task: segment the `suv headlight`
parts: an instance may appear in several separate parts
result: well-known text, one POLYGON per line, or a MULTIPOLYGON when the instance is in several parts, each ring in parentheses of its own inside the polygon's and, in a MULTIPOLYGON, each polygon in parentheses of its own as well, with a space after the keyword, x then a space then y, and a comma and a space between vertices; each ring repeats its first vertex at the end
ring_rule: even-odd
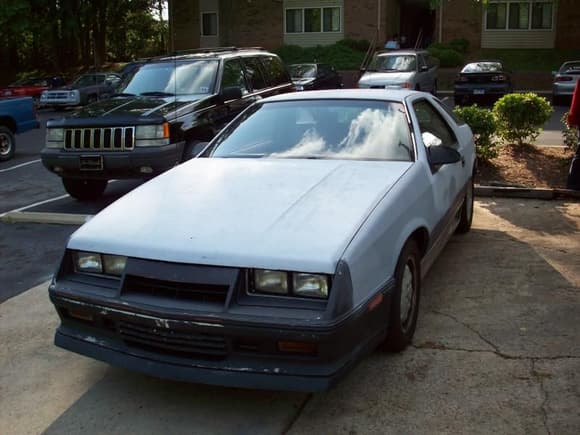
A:
POLYGON ((330 280, 328 276, 323 274, 315 274, 274 270, 266 270, 256 269, 251 271, 249 292, 255 294, 266 294, 284 296, 291 296, 307 298, 327 299, 329 294, 330 280))
POLYGON ((64 148, 64 128, 46 128, 46 148, 64 148))
POLYGON ((140 147, 169 145, 170 141, 169 124, 167 123, 152 125, 138 125, 135 130, 135 145, 140 147))
POLYGON ((80 251, 76 251, 73 256, 74 260, 74 267, 76 272, 83 273, 108 275, 109 276, 120 277, 124 271, 126 265, 127 257, 123 256, 103 254, 80 251))

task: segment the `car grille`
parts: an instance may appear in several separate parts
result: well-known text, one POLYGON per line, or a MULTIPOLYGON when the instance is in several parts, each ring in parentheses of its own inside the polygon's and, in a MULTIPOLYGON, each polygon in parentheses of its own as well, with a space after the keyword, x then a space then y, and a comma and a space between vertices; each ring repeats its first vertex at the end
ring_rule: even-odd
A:
POLYGON ((136 276, 127 275, 125 279, 124 288, 124 294, 131 295, 152 296, 166 299, 212 303, 223 305, 226 300, 229 288, 229 285, 204 284, 176 282, 136 276))
POLYGON ((52 91, 54 92, 49 92, 45 94, 45 99, 53 101, 56 100, 67 100, 69 99, 70 91, 62 92, 52 91))
POLYGON ((202 333, 195 333, 182 331, 174 329, 167 329, 155 326, 150 326, 123 321, 118 323, 118 331, 122 339, 128 346, 138 348, 149 351, 178 356, 187 356, 191 355, 211 357, 212 358, 223 358, 227 356, 228 352, 228 343, 224 337, 202 333))
POLYGON ((92 150, 115 151, 120 151, 133 150, 135 141, 134 134, 135 127, 110 127, 106 128, 89 128, 65 129, 65 150, 92 150))

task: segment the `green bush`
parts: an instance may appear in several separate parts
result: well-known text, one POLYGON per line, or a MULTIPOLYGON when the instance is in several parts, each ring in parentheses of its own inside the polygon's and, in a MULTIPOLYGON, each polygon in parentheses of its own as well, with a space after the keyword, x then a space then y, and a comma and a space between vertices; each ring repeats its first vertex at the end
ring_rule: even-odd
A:
POLYGON ((434 44, 428 47, 428 51, 430 55, 438 59, 441 67, 456 67, 460 66, 464 64, 464 59, 463 55, 459 52, 453 49, 441 46, 441 44, 434 44))
MULTIPOLYGON (((356 49, 350 47, 351 42, 340 42, 335 44, 326 46, 307 47, 303 47, 292 45, 284 45, 275 51, 286 64, 319 62, 326 63, 334 66, 339 70, 358 70, 367 52, 356 49)), ((360 42, 361 48, 365 42, 360 42)))
POLYGON ((498 156, 497 144, 493 138, 496 128, 495 119, 491 110, 472 105, 463 107, 459 106, 454 108, 454 113, 465 121, 470 127, 474 135, 474 139, 478 158, 488 161, 498 156))
POLYGON ((540 97, 533 93, 526 93, 520 94, 515 93, 505 95, 494 104, 493 111, 497 127, 497 134, 504 140, 510 143, 524 144, 526 141, 533 142, 537 137, 541 131, 544 124, 548 121, 553 110, 546 98, 540 97))
POLYGON ((348 38, 338 41, 336 44, 345 46, 353 50, 364 52, 366 53, 370 46, 370 42, 369 41, 364 39, 362 40, 357 40, 348 38))
POLYGON ((567 118, 568 120, 568 111, 562 115, 561 121, 564 127, 562 133, 565 145, 570 148, 574 151, 577 151, 579 145, 578 140, 579 140, 578 133, 578 129, 575 127, 571 127, 568 123, 567 118))
POLYGON ((469 46, 469 42, 467 39, 463 38, 459 38, 451 41, 447 44, 449 48, 450 48, 460 53, 465 54, 467 53, 469 46))

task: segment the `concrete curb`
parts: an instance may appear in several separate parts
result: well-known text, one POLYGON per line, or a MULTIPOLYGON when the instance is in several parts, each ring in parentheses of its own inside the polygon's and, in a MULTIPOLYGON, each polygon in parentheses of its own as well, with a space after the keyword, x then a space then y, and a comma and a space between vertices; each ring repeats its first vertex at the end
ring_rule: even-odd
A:
POLYGON ((87 222, 93 215, 70 214, 64 213, 34 212, 9 212, 0 219, 0 221, 10 224, 17 223, 37 223, 50 224, 73 225, 81 225, 87 222))
POLYGON ((502 197, 513 198, 536 199, 546 200, 563 199, 580 200, 580 191, 565 189, 533 188, 514 187, 486 186, 476 185, 474 189, 475 196, 484 197, 502 197))

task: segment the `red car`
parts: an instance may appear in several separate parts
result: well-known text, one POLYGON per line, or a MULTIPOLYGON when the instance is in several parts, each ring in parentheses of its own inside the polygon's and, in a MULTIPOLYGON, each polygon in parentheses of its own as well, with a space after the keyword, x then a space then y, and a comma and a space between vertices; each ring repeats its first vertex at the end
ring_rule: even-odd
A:
POLYGON ((0 98, 29 96, 37 100, 39 99, 42 92, 64 84, 64 79, 58 75, 54 77, 32 78, 21 79, 4 88, 0 88, 0 98))

